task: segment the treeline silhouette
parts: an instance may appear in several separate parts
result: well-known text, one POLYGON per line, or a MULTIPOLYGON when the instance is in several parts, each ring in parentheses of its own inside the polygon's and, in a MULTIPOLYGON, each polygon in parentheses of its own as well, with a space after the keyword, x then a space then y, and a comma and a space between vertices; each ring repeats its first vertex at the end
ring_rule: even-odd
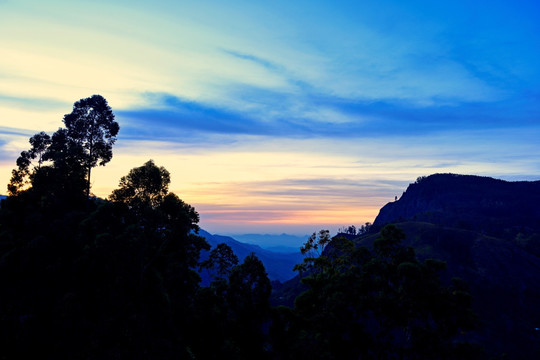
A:
POLYGON ((208 243, 197 234, 199 217, 194 208, 169 191, 170 173, 150 160, 122 177, 118 188, 105 200, 90 196, 91 168, 110 162, 119 127, 104 97, 95 96, 75 102, 73 112, 64 117, 65 126, 50 136, 42 131, 30 139, 31 148, 21 153, 8 187, 10 196, 1 202, 0 214, 0 359, 38 358, 43 359, 385 359, 460 359, 481 357, 481 349, 467 342, 467 332, 478 326, 466 284, 455 278, 451 284, 441 284, 440 275, 446 264, 436 260, 418 261, 413 248, 402 246, 403 232, 391 225, 383 228, 372 249, 357 246, 345 237, 331 238, 327 231, 314 234, 302 248, 304 262, 296 267, 307 290, 297 297, 293 307, 272 307, 269 301, 272 289, 262 262, 253 254, 240 261, 226 244, 213 248, 207 260, 200 262, 201 250, 210 250, 208 243), (200 268, 211 271, 213 280, 209 286, 201 286, 200 268))

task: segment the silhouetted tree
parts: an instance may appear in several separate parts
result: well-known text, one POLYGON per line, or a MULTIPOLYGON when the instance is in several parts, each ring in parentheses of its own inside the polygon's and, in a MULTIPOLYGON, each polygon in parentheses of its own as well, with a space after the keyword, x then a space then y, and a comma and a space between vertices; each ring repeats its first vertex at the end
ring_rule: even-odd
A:
POLYGON ((360 235, 362 235, 368 233, 371 229, 372 224, 370 222, 366 222, 365 225, 361 225, 361 226, 358 230, 357 234, 360 235))
POLYGON ((329 230, 322 230, 317 233, 313 233, 300 249, 301 253, 305 256, 303 263, 295 266, 293 270, 302 273, 306 271, 315 272, 319 272, 324 271, 324 265, 328 259, 324 254, 324 250, 331 240, 329 230))
POLYGON ((89 196, 90 192, 91 169, 98 165, 104 165, 110 161, 112 157, 112 147, 116 140, 116 136, 119 131, 119 125, 114 119, 114 115, 106 100, 100 95, 94 95, 90 97, 82 99, 74 103, 73 110, 70 114, 66 114, 63 119, 67 132, 67 136, 83 148, 83 155, 81 162, 87 173, 87 182, 86 195, 89 196))
MULTIPOLYGON (((82 148, 68 136, 66 129, 60 129, 53 136, 43 156, 45 163, 39 167, 39 156, 34 157, 35 165, 30 172, 31 187, 5 200, 0 209, 0 336, 1 358, 9 359, 38 357, 43 359, 100 358, 132 359, 155 358, 188 358, 191 351, 189 341, 190 325, 199 321, 192 312, 199 287, 200 278, 197 272, 201 250, 211 248, 203 238, 197 235, 199 217, 195 209, 170 192, 160 197, 145 208, 145 218, 124 203, 94 200, 88 212, 51 201, 63 194, 75 178, 82 180, 75 187, 79 197, 85 198, 85 170, 78 155, 82 148)), ((142 184, 145 189, 153 186, 142 184)))
POLYGON ((119 188, 114 190, 109 198, 113 201, 124 203, 137 213, 141 214, 145 208, 153 209, 162 203, 163 199, 168 192, 168 187, 170 183, 170 173, 163 167, 159 167, 154 164, 153 160, 149 160, 142 166, 130 170, 127 176, 123 176, 120 181, 119 188))
POLYGON ((227 291, 227 297, 229 314, 230 330, 230 335, 236 346, 237 350, 235 358, 242 359, 263 359, 265 352, 265 335, 263 329, 263 324, 268 321, 270 313, 270 308, 269 299, 272 288, 265 269, 261 261, 252 253, 245 258, 243 263, 234 268, 229 278, 229 287, 227 291))
POLYGON ((220 243, 213 249, 210 252, 208 259, 201 263, 201 267, 211 270, 216 271, 211 275, 216 279, 226 279, 229 275, 233 269, 239 263, 238 257, 234 253, 231 247, 224 243, 220 243))
POLYGON ((338 229, 338 233, 341 233, 349 235, 353 235, 353 236, 357 234, 357 230, 355 226, 353 225, 349 225, 351 226, 345 226, 338 229))
POLYGON ((412 248, 402 246, 401 242, 406 235, 392 224, 381 230, 380 236, 373 244, 374 252, 365 247, 356 247, 353 242, 343 237, 336 237, 326 245, 325 250, 318 261, 308 257, 303 262, 310 271, 301 281, 310 288, 296 298, 294 313, 281 312, 279 319, 287 325, 287 330, 279 335, 279 348, 287 353, 286 358, 313 357, 324 359, 392 358, 409 359, 452 359, 465 358, 468 353, 455 338, 476 326, 476 318, 471 309, 471 298, 465 285, 457 279, 449 286, 441 286, 440 273, 445 267, 445 263, 434 260, 418 261, 412 248))
POLYGON ((12 171, 12 177, 8 189, 10 195, 14 195, 28 184, 30 180, 29 178, 31 173, 30 165, 32 164, 32 160, 37 159, 37 164, 33 166, 35 169, 39 169, 45 159, 44 155, 51 143, 51 139, 49 135, 44 132, 37 133, 29 139, 31 146, 30 150, 21 152, 20 157, 16 160, 17 168, 12 171))
POLYGON ((265 359, 269 353, 266 345, 270 342, 264 326, 270 321, 270 311, 269 298, 271 290, 271 285, 263 264, 253 253, 247 256, 241 264, 232 266, 239 261, 227 244, 219 244, 212 252, 209 260, 204 262, 204 266, 213 269, 217 268, 218 273, 208 288, 203 288, 198 292, 193 311, 196 315, 191 326, 190 336, 195 356, 206 359, 220 359, 224 358, 245 359, 265 359))
POLYGON ((72 113, 63 116, 66 128, 60 128, 51 136, 42 131, 30 138, 31 148, 27 151, 23 151, 17 161, 17 169, 13 169, 11 180, 8 186, 9 195, 15 195, 27 188, 29 184, 34 188, 52 196, 68 198, 73 197, 77 198, 82 176, 84 183, 82 190, 87 199, 90 193, 90 176, 92 167, 99 165, 104 165, 112 159, 112 146, 115 142, 119 127, 118 123, 114 121, 114 114, 104 98, 100 94, 75 102, 72 113))

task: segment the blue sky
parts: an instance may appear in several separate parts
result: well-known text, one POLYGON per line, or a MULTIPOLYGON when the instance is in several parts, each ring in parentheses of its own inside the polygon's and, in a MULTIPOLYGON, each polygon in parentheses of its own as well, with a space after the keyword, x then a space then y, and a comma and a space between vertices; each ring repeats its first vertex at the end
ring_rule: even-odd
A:
POLYGON ((0 181, 7 183, 17 155, 28 146, 28 137, 39 131, 55 131, 76 100, 98 93, 107 98, 121 126, 113 161, 95 172, 93 192, 106 197, 126 172, 150 159, 172 171, 171 189, 201 212, 201 225, 211 232, 284 232, 303 233, 372 221, 379 209, 419 176, 442 172, 478 174, 512 180, 540 179, 540 66, 540 5, 534 1, 268 1, 92 1, 18 1, 0 0, 0 181))

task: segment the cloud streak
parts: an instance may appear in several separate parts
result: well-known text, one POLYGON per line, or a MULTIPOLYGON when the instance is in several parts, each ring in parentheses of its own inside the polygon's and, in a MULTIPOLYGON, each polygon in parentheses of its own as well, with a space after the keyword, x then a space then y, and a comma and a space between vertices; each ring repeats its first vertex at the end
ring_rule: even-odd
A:
MULTIPOLYGON (((239 98, 247 99, 255 97, 264 103, 255 103, 249 108, 235 110, 183 99, 170 94, 146 94, 145 97, 152 98, 153 107, 118 111, 118 116, 125 119, 127 124, 126 133, 131 136, 171 139, 175 138, 182 142, 182 133, 200 133, 262 135, 282 137, 370 137, 375 136, 380 137, 402 135, 429 135, 449 131, 469 131, 508 128, 537 127, 535 119, 540 115, 539 109, 517 106, 519 102, 496 103, 486 106, 480 103, 464 104, 460 107, 446 106, 419 108, 405 103, 395 104, 380 102, 367 102, 349 101, 340 98, 322 97, 310 99, 311 109, 293 109, 294 101, 288 102, 284 94, 267 91, 262 94, 255 89, 251 91, 244 89, 249 95, 243 96, 242 91, 237 89, 239 98), (512 113, 512 123, 507 117, 512 113)), ((234 85, 231 91, 235 91, 234 85)))

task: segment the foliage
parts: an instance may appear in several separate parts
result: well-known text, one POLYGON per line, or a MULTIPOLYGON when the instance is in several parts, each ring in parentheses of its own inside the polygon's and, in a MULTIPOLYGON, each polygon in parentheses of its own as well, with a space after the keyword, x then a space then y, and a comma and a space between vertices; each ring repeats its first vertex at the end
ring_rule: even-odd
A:
POLYGON ((51 207, 48 202, 38 207, 27 191, 5 200, 0 212, 0 286, 3 295, 0 299, 0 344, 4 358, 118 358, 123 359, 188 357, 190 352, 187 341, 192 315, 190 311, 199 289, 200 278, 197 272, 200 251, 210 249, 205 240, 194 233, 197 229, 198 215, 194 209, 173 194, 167 194, 148 212, 149 218, 142 219, 123 203, 93 200, 88 212, 74 209, 67 206, 51 207))
POLYGON ((338 233, 342 234, 355 236, 356 235, 360 236, 361 235, 368 233, 371 229, 372 224, 370 222, 366 222, 366 223, 357 228, 353 225, 347 226, 342 227, 338 229, 338 233))
POLYGON ((170 173, 163 167, 159 167, 154 164, 153 160, 149 160, 142 166, 130 170, 127 176, 123 176, 120 181, 119 188, 114 190, 109 198, 113 201, 123 203, 140 213, 146 208, 155 209, 163 200, 168 191, 168 187, 170 183, 170 173))
POLYGON ((74 103, 73 110, 70 114, 66 114, 63 120, 67 130, 67 136, 83 149, 81 160, 81 165, 87 170, 87 196, 89 196, 90 186, 90 179, 91 169, 98 165, 104 165, 110 161, 112 157, 112 147, 116 140, 116 136, 119 131, 119 126, 115 119, 114 115, 106 100, 101 95, 94 95, 90 97, 82 99, 74 103))
POLYGON ((231 247, 224 243, 220 243, 213 249, 211 251, 207 260, 206 260, 201 263, 201 267, 211 270, 214 270, 213 277, 218 280, 222 280, 228 277, 232 270, 239 263, 238 257, 234 253, 231 247))
POLYGON ((271 286, 262 262, 253 253, 247 256, 241 264, 232 266, 238 261, 226 244, 219 244, 211 253, 212 255, 204 266, 217 266, 219 270, 215 279, 208 288, 201 288, 194 304, 194 310, 196 321, 191 327, 191 336, 190 341, 196 354, 205 359, 219 359, 223 358, 246 359, 263 359, 270 356, 266 346, 270 340, 264 329, 266 323, 270 321, 271 313, 269 302, 271 286))
POLYGON ((308 256, 303 264, 313 271, 301 281, 310 287, 296 299, 294 311, 288 317, 289 326, 283 338, 288 339, 282 346, 295 358, 308 355, 313 357, 333 359, 382 358, 424 359, 435 358, 462 358, 456 354, 460 348, 454 341, 461 334, 474 328, 477 320, 471 309, 471 299, 465 284, 457 279, 449 286, 441 286, 439 273, 445 268, 445 263, 434 260, 418 261, 413 249, 400 246, 405 234, 391 224, 381 230, 379 238, 373 243, 373 252, 364 247, 356 247, 353 242, 343 237, 333 238, 317 262, 308 256))
POLYGON ((331 240, 329 230, 320 230, 319 233, 313 233, 303 246, 300 248, 301 254, 305 256, 303 264, 297 264, 293 270, 302 273, 308 271, 322 271, 324 264, 328 259, 326 255, 323 255, 325 249, 331 240))
POLYGON ((118 123, 114 121, 114 114, 104 98, 99 95, 94 95, 90 98, 82 99, 74 104, 73 112, 64 116, 64 123, 67 128, 60 128, 51 136, 43 132, 36 134, 29 139, 31 147, 28 151, 23 151, 17 161, 17 168, 12 171, 12 175, 8 188, 8 192, 12 197, 23 191, 32 189, 37 197, 45 196, 50 199, 59 197, 70 198, 88 198, 90 191, 90 178, 91 168, 97 165, 104 165, 112 159, 112 146, 115 142, 119 127, 118 123))
POLYGON ((16 162, 18 168, 13 170, 10 184, 8 186, 8 191, 10 195, 14 195, 21 189, 25 188, 29 184, 30 170, 30 165, 32 164, 32 160, 38 159, 36 167, 39 169, 44 161, 46 151, 51 143, 51 139, 49 135, 44 132, 41 132, 31 137, 29 140, 31 147, 28 151, 23 151, 16 162))

